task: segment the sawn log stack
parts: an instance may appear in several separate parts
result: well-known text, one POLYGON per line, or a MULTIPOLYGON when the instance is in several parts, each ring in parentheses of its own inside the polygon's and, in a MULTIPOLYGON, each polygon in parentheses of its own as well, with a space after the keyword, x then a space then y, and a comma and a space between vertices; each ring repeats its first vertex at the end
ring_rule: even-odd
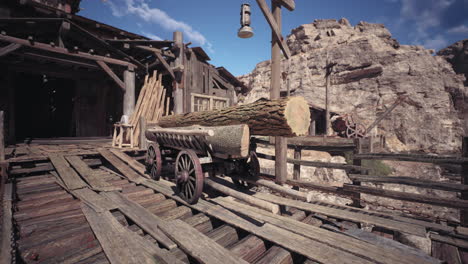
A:
POLYGON ((158 125, 165 128, 176 127, 185 127, 194 125, 209 126, 220 126, 242 124, 246 124, 250 127, 250 135, 277 136, 289 137, 306 135, 308 131, 310 123, 310 112, 308 104, 303 97, 288 97, 275 100, 271 100, 261 99, 253 103, 234 106, 218 110, 195 112, 177 115, 165 116, 159 120, 158 125))

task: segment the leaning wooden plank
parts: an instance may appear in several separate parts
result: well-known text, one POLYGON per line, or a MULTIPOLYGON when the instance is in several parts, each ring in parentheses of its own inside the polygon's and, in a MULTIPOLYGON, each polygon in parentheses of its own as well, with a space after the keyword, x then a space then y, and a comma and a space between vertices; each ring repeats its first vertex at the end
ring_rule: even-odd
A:
POLYGON ((140 183, 146 179, 142 177, 141 176, 113 154, 108 150, 106 149, 100 149, 98 152, 108 161, 127 178, 133 182, 138 183, 140 183))
POLYGON ((145 173, 146 171, 145 166, 132 158, 120 150, 116 149, 110 149, 111 154, 112 153, 123 161, 127 164, 133 169, 137 171, 141 175, 147 178, 149 178, 149 176, 145 173))
POLYGON ((73 190, 72 193, 75 196, 85 203, 95 211, 98 212, 103 212, 112 210, 117 208, 118 207, 115 203, 108 199, 87 188, 85 188, 81 189, 73 190))
POLYGON ((452 156, 440 156, 424 155, 412 154, 390 153, 361 153, 363 154, 358 154, 353 158, 361 159, 374 160, 372 159, 389 160, 405 161, 416 162, 423 162, 441 164, 439 163, 454 164, 462 164, 468 162, 468 158, 452 156))
POLYGON ((0 228, 2 232, 0 236, 1 241, 0 242, 0 263, 11 263, 12 257, 11 253, 12 251, 12 245, 11 241, 13 233, 12 234, 13 228, 12 219, 12 184, 10 183, 4 186, 4 191, 2 199, 2 208, 1 206, 2 213, 0 216, 2 217, 1 222, 2 226, 0 228))
POLYGON ((332 232, 304 223, 295 220, 287 217, 275 215, 235 201, 227 198, 214 198, 215 202, 232 211, 238 212, 258 220, 267 222, 290 231, 307 237, 318 242, 325 244, 356 255, 371 259, 378 263, 406 263, 410 264, 417 263, 425 263, 422 258, 416 257, 401 250, 388 250, 370 243, 366 243, 341 234, 332 232))
POLYGON ((171 223, 172 228, 170 233, 167 234, 180 245, 180 247, 190 255, 201 263, 214 263, 212 264, 221 263, 225 264, 232 263, 244 263, 249 263, 233 255, 230 251, 206 236, 196 229, 181 220, 177 219, 171 223))
POLYGON ((137 263, 154 263, 154 259, 151 257, 139 247, 129 241, 128 235, 121 231, 118 227, 122 225, 114 218, 110 212, 97 213, 86 205, 82 205, 82 210, 95 235, 99 241, 107 257, 112 264, 137 263))
POLYGON ((70 156, 66 158, 73 168, 75 168, 77 171, 93 189, 100 191, 116 191, 121 190, 121 187, 117 187, 112 185, 104 180, 96 174, 96 172, 91 169, 80 157, 76 156, 70 156))
POLYGON ((401 222, 390 219, 386 219, 381 217, 372 216, 361 213, 355 213, 355 212, 332 208, 315 204, 296 201, 265 193, 255 193, 254 196, 255 197, 279 204, 293 207, 307 211, 321 214, 341 219, 352 221, 354 222, 371 224, 393 230, 424 237, 426 234, 425 228, 414 224, 401 222))
POLYGON ((170 249, 177 247, 177 245, 163 233, 161 231, 157 226, 162 223, 161 219, 150 212, 145 208, 134 202, 128 199, 119 193, 105 193, 103 195, 118 204, 120 210, 128 217, 133 221, 142 229, 149 234, 160 243, 164 246, 170 249))
POLYGON ((430 196, 411 193, 395 191, 380 189, 382 188, 377 188, 365 186, 359 186, 355 185, 345 184, 342 190, 362 193, 399 200, 401 200, 422 203, 452 208, 463 209, 468 209, 468 201, 454 198, 446 198, 430 196))
POLYGON ((399 177, 393 176, 389 177, 381 176, 376 176, 353 174, 348 175, 350 179, 361 182, 382 183, 386 183, 407 185, 425 188, 437 189, 447 191, 456 191, 454 192, 463 191, 468 191, 468 185, 457 184, 455 183, 439 182, 422 179, 413 178, 409 177, 399 177))
POLYGON ((70 190, 81 189, 79 188, 87 187, 87 185, 74 170, 73 170, 65 159, 63 155, 55 154, 49 154, 49 157, 59 176, 67 188, 70 190))
POLYGON ((207 178, 205 178, 204 181, 205 184, 218 191, 236 198, 271 212, 275 214, 279 214, 279 206, 275 204, 259 199, 235 190, 228 187, 224 185, 207 178))
POLYGON ((247 177, 243 178, 237 178, 237 179, 251 183, 256 185, 263 186, 269 188, 274 191, 292 197, 309 202, 312 200, 312 195, 313 194, 304 192, 298 191, 279 185, 274 182, 269 180, 259 179, 251 179, 247 177))
MULTIPOLYGON (((158 191, 187 206, 216 218, 238 228, 245 230, 257 236, 270 241, 292 251, 321 263, 372 263, 372 262, 354 255, 336 249, 288 231, 283 232, 279 232, 274 226, 267 224, 260 226, 252 222, 240 217, 226 209, 203 200, 199 200, 197 204, 192 205, 187 203, 175 194, 169 185, 173 184, 163 180, 157 182, 153 180, 147 180, 142 184, 148 187, 158 191)), ((258 224, 264 224, 262 222, 258 224)))

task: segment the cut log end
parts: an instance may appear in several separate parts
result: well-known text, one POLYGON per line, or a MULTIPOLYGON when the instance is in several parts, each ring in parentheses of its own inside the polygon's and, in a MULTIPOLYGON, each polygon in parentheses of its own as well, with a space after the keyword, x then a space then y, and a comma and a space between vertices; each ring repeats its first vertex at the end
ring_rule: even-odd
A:
POLYGON ((290 97, 287 104, 285 108, 285 115, 288 125, 295 136, 300 136, 307 135, 309 128, 311 119, 309 107, 307 101, 302 97, 290 97))

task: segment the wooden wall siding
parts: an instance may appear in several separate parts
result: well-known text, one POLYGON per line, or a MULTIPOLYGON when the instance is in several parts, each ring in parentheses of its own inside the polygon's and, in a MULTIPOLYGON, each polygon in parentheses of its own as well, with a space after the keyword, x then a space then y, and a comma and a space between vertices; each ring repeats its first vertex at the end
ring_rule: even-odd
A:
POLYGON ((219 74, 217 70, 205 62, 199 60, 192 50, 186 58, 185 65, 185 70, 186 74, 185 79, 185 99, 186 107, 184 107, 185 111, 199 111, 223 108, 232 105, 234 86, 223 79, 219 74), (211 97, 203 97, 203 95, 209 96, 211 97))
MULTIPOLYGON (((77 137, 94 136, 108 136, 107 126, 108 118, 107 105, 110 103, 107 97, 109 86, 102 83, 98 84, 86 81, 77 82, 75 107, 74 111, 75 117, 75 133, 77 137)), ((119 88, 115 87, 111 87, 115 89, 114 93, 119 88)))

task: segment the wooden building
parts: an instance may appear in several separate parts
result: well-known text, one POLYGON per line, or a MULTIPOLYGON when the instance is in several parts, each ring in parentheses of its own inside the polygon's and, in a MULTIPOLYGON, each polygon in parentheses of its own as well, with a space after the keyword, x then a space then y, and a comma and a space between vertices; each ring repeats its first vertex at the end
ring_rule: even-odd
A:
POLYGON ((5 0, 0 2, 0 107, 5 113, 6 140, 10 143, 27 138, 105 136, 109 135, 113 123, 119 121, 122 115, 131 115, 145 76, 155 70, 163 74, 163 84, 168 91, 168 96, 172 97, 170 107, 176 113, 218 108, 236 103, 236 94, 247 92, 247 88, 224 68, 216 68, 207 62, 211 60, 201 47, 190 47, 190 43, 184 43, 182 33, 174 32, 174 40, 157 41, 77 15, 81 0, 5 0))

